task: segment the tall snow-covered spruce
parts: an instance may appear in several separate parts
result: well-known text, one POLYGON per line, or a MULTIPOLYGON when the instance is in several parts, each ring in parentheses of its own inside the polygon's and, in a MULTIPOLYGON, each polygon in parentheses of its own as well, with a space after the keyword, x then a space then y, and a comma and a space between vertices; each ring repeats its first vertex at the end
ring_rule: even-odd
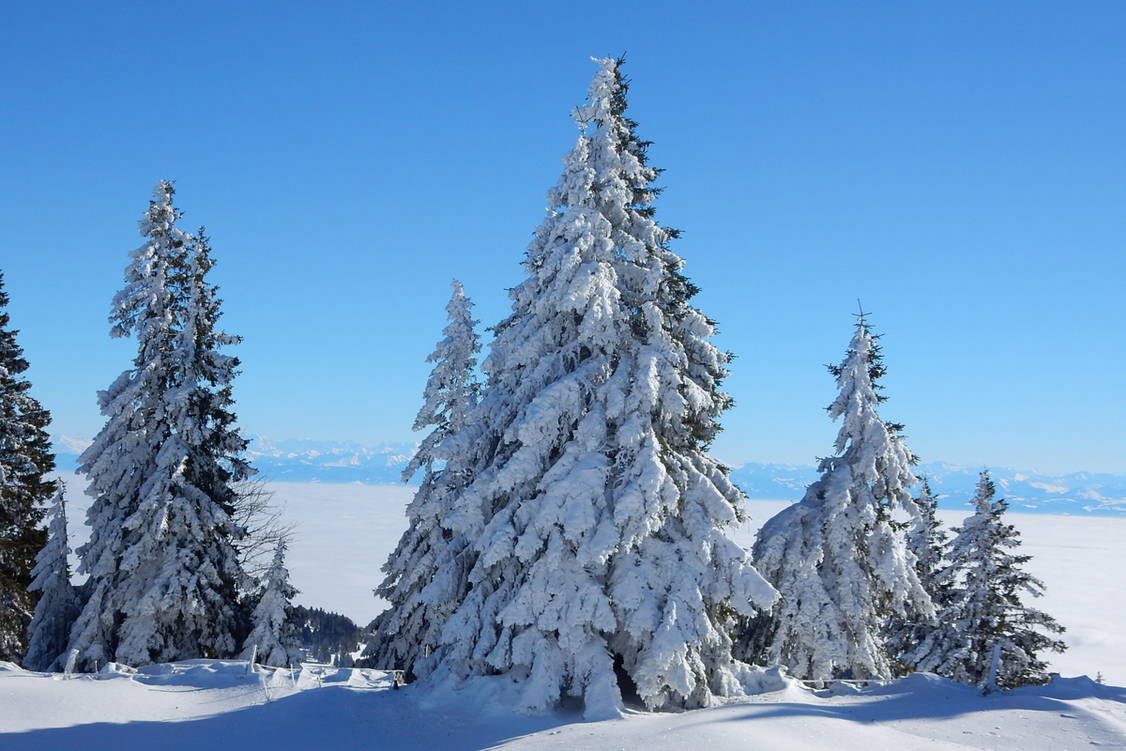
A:
POLYGON ((206 238, 189 236, 174 226, 182 214, 173 206, 173 186, 162 180, 139 227, 146 240, 125 271, 126 286, 115 298, 110 319, 112 336, 137 335, 138 353, 133 364, 98 398, 107 423, 81 458, 79 471, 87 476, 93 501, 87 515, 92 537, 80 550, 80 571, 88 573, 84 607, 72 630, 70 647, 80 650, 79 664, 86 669, 108 660, 138 664, 197 657, 230 656, 236 652, 243 620, 238 597, 244 579, 233 543, 243 532, 230 520, 236 497, 231 485, 250 471, 240 455, 246 444, 234 427, 229 386, 238 362, 218 350, 239 340, 215 330, 220 308, 215 288, 204 279, 212 264, 206 238))
POLYGON ((8 299, 0 273, 0 659, 18 663, 26 650, 26 633, 35 605, 34 593, 28 591, 36 554, 43 546, 47 536, 41 526, 44 513, 43 507, 55 491, 55 482, 49 478, 54 469, 54 459, 47 430, 51 415, 30 394, 31 383, 23 376, 29 365, 16 341, 17 332, 9 327, 8 299))
POLYGON ((1002 499, 994 500, 995 487, 987 472, 982 472, 973 501, 976 512, 961 525, 949 546, 949 564, 938 575, 946 589, 936 625, 904 660, 920 671, 929 671, 988 690, 1015 688, 1021 685, 1047 682, 1046 664, 1038 654, 1046 650, 1061 652, 1066 648, 1063 642, 1050 636, 1064 630, 1050 615, 1022 604, 1021 591, 1039 597, 1045 588, 1041 581, 1020 569, 1031 557, 1010 552, 1021 544, 1016 528, 1001 521, 1008 504, 1002 499))
POLYGON ((459 431, 440 443, 435 455, 465 468, 470 483, 456 494, 444 526, 470 540, 476 557, 465 594, 443 627, 433 680, 474 681, 519 690, 518 704, 529 711, 551 707, 566 697, 581 698, 588 716, 608 715, 622 707, 622 693, 635 694, 653 709, 701 707, 742 690, 756 679, 750 668, 732 658, 732 621, 773 603, 776 594, 725 530, 743 519, 742 496, 705 449, 719 429, 717 418, 731 401, 719 388, 729 359, 709 342, 715 325, 689 303, 696 289, 680 272, 683 262, 667 246, 676 233, 653 222, 656 170, 646 164, 646 146, 625 114, 627 87, 617 59, 599 60, 587 103, 573 111, 581 132, 558 185, 549 194, 550 214, 535 233, 524 264, 528 277, 512 291, 513 313, 500 324, 484 366, 488 379, 485 394, 459 431))
POLYGON ((245 641, 241 658, 254 660, 263 665, 282 667, 300 664, 302 657, 297 645, 296 629, 292 617, 292 599, 298 592, 290 583, 288 571, 285 565, 286 544, 284 540, 277 544, 272 563, 265 575, 262 590, 252 616, 252 629, 245 641))
POLYGON ((57 670, 63 667, 70 628, 77 614, 78 604, 75 590, 70 581, 69 554, 65 500, 65 487, 60 480, 50 510, 47 542, 37 555, 30 590, 40 593, 28 631, 29 635, 28 649, 22 664, 29 669, 43 671, 57 670))
POLYGON ((783 595, 771 613, 746 623, 743 641, 745 658, 768 665, 783 664, 795 677, 811 679, 891 677, 893 666, 881 633, 890 618, 905 618, 909 612, 933 616, 933 607, 919 580, 913 555, 907 550, 902 531, 891 515, 898 508, 915 518, 919 512, 908 490, 917 481, 911 470, 911 457, 895 426, 881 421, 876 408, 883 398, 876 381, 884 371, 878 345, 861 314, 844 363, 832 368, 840 393, 828 409, 831 418, 843 420, 834 447, 836 454, 820 461, 821 478, 809 486, 802 500, 770 519, 759 532, 754 548, 754 565, 783 595))
POLYGON ((449 498, 463 484, 464 476, 457 461, 435 463, 435 448, 447 437, 465 428, 467 415, 477 402, 480 387, 475 378, 476 355, 480 347, 471 313, 472 305, 459 282, 454 280, 452 296, 447 306, 448 323, 435 349, 426 360, 435 364, 426 384, 421 407, 414 422, 414 431, 431 428, 401 476, 406 483, 421 470, 421 485, 407 509, 409 526, 383 568, 385 579, 374 591, 391 605, 373 622, 374 641, 368 656, 376 667, 405 669, 409 675, 429 674, 443 623, 465 594, 468 567, 472 562, 472 552, 465 536, 444 529, 442 524, 449 511, 449 498))

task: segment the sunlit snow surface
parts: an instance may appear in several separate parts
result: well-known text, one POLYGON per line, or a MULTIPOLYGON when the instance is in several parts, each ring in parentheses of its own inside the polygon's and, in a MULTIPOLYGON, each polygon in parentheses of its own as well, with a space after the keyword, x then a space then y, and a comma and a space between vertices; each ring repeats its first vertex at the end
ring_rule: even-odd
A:
POLYGON ((449 692, 428 695, 414 686, 395 691, 387 673, 306 665, 301 671, 262 669, 248 674, 245 663, 198 660, 146 668, 135 673, 113 666, 99 674, 71 677, 31 673, 0 662, 0 747, 5 751, 239 749, 297 750, 422 749, 437 751, 489 748, 522 749, 683 751, 685 747, 722 751, 753 748, 781 751, 830 747, 843 750, 902 749, 1042 749, 1119 748, 1126 744, 1126 689, 1097 685, 1087 678, 1061 679, 1048 686, 983 697, 971 689, 928 675, 917 675, 880 687, 814 692, 791 683, 779 690, 716 708, 676 714, 629 713, 623 718, 587 724, 566 713, 535 717, 518 716, 487 697, 449 692))

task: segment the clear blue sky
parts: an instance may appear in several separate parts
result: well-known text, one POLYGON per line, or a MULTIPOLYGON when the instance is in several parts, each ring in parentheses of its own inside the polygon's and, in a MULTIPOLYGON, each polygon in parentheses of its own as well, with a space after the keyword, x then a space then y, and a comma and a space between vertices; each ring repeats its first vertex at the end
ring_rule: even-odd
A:
POLYGON ((241 424, 248 434, 368 441, 407 440, 452 277, 461 278, 487 326, 507 311, 506 289, 521 280, 519 262, 575 134, 567 112, 583 99, 595 56, 628 52, 632 113, 664 174, 658 217, 685 232, 675 246, 702 290, 698 305, 721 323, 720 345, 739 355, 727 386, 738 402, 714 451, 724 460, 805 462, 829 452, 835 429, 823 414, 834 387, 821 365, 842 357, 858 296, 873 311, 890 366, 884 415, 907 424, 912 448, 925 459, 1055 471, 1126 471, 1126 302, 1126 5, 1117 2, 791 3, 529 3, 6 3, 0 37, 4 95, 0 99, 0 260, 37 396, 54 412, 56 433, 89 438, 101 425, 93 395, 130 363, 133 344, 109 339, 105 319, 153 183, 175 178, 188 227, 204 222, 213 238, 229 331, 243 335, 243 374, 235 386, 241 424))

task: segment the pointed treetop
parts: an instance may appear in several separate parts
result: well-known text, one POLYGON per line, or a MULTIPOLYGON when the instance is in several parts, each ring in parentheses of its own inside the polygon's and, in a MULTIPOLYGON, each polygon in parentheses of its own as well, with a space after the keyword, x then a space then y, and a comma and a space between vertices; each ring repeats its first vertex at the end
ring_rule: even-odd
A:
POLYGON ((1004 499, 994 501, 996 487, 987 468, 983 469, 980 473, 978 482, 975 489, 975 494, 972 501, 975 506, 975 510, 980 514, 988 515, 997 512, 999 506, 1008 507, 1004 499))
POLYGON ((126 286, 113 297, 109 319, 111 337, 122 338, 136 334, 141 338, 158 339, 168 331, 171 301, 166 278, 173 266, 183 259, 184 248, 191 236, 174 226, 182 217, 182 212, 173 206, 174 187, 170 181, 162 180, 154 188, 153 197, 138 224, 139 233, 145 238, 145 243, 131 253, 131 260, 124 273, 126 286))
POLYGON ((992 497, 995 493, 995 485, 991 478, 988 468, 983 468, 979 475, 979 479, 976 486, 977 496, 979 498, 992 497))
POLYGON ((456 279, 451 279, 450 286, 453 291, 450 300, 446 306, 446 310, 451 316, 462 313, 472 307, 474 303, 470 302, 464 293, 463 283, 456 279))
POLYGON ((451 281, 452 294, 446 307, 448 324, 442 329, 443 338, 425 360, 437 364, 428 379, 424 393, 424 404, 416 415, 413 430, 422 430, 431 425, 440 427, 434 443, 447 434, 460 429, 466 413, 475 404, 479 388, 472 376, 480 346, 474 329, 479 321, 472 318, 473 302, 465 295, 462 283, 455 279, 451 281))
POLYGON ((284 537, 277 542, 272 562, 271 570, 276 572, 285 566, 285 559, 288 547, 288 539, 284 537))
POLYGON ((69 576, 69 568, 66 557, 70 550, 68 546, 66 507, 65 500, 66 486, 64 480, 56 480, 56 489, 51 499, 48 511, 49 521, 47 542, 36 556, 36 564, 32 572, 34 578, 28 589, 34 591, 44 590, 49 584, 49 579, 62 571, 64 576, 69 576))
POLYGON ((857 318, 857 327, 866 328, 866 316, 870 314, 870 312, 865 312, 862 305, 861 300, 857 297, 858 313, 853 316, 857 318))
POLYGON ((200 275, 204 275, 213 267, 215 262, 211 255, 210 239, 207 235, 205 226, 201 225, 196 232, 192 246, 193 253, 190 262, 193 272, 200 275))
POLYGON ((145 236, 151 236, 160 230, 171 231, 174 223, 182 217, 182 212, 173 206, 173 200, 175 193, 175 189, 173 181, 162 179, 155 186, 149 208, 140 221, 140 233, 145 236))
POLYGON ((0 378, 13 377, 23 372, 28 368, 28 364, 22 355, 23 351, 16 341, 17 331, 9 329, 10 316, 6 309, 10 301, 9 297, 4 288, 4 275, 0 271, 0 378))
MULTIPOLYGON (((855 331, 843 362, 837 366, 829 366, 829 370, 837 379, 839 394, 827 410, 832 419, 843 418, 834 448, 839 453, 856 450, 863 442, 868 457, 863 463, 871 480, 876 467, 873 461, 876 456, 895 457, 895 461, 885 462, 886 466, 893 466, 904 469, 918 460, 907 451, 902 440, 902 424, 883 421, 878 413, 878 406, 886 400, 879 381, 886 373, 877 335, 872 334, 865 317, 870 314, 861 310, 855 331), (872 433, 868 428, 878 424, 881 429, 872 433)), ((887 488, 893 492, 914 484, 918 481, 910 472, 896 470, 897 481, 887 488)))

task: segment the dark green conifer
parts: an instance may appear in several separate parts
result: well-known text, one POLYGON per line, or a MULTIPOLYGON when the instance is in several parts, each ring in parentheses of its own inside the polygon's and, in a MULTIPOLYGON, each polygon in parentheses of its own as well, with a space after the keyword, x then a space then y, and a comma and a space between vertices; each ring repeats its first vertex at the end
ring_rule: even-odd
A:
POLYGON ((27 648, 26 631, 35 607, 36 596, 28 591, 36 554, 46 542, 46 532, 41 527, 45 511, 44 506, 56 491, 56 483, 48 477, 55 467, 47 426, 51 416, 30 393, 31 383, 21 375, 29 368, 16 339, 17 331, 10 329, 7 308, 9 299, 3 288, 3 277, 0 273, 0 660, 19 661, 27 648))

